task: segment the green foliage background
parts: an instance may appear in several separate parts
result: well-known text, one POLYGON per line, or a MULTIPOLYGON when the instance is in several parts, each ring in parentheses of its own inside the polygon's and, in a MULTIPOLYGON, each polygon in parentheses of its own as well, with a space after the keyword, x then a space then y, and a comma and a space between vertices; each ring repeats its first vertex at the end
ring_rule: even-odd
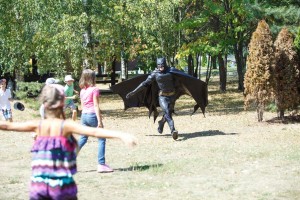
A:
MULTIPOLYGON (((51 0, 14 0, 10 1, 0 0, 0 64, 2 73, 9 72, 16 72, 20 74, 30 73, 30 65, 29 60, 32 56, 36 56, 40 73, 52 72, 58 75, 71 72, 76 76, 81 73, 83 60, 87 59, 91 67, 95 67, 97 63, 110 63, 115 56, 120 61, 122 52, 125 60, 130 60, 138 57, 145 69, 151 69, 151 64, 147 64, 148 60, 153 60, 160 55, 164 55, 171 61, 178 60, 174 64, 182 68, 188 55, 194 55, 198 53, 214 55, 234 53, 236 48, 242 48, 246 50, 252 33, 260 19, 265 18, 275 36, 283 26, 287 26, 294 35, 299 25, 299 6, 296 0, 275 1, 271 0, 222 0, 213 1, 205 0, 201 1, 195 0, 164 0, 160 1, 142 0, 65 0, 61 1, 51 0), (83 40, 86 33, 88 40, 83 40)), ((245 64, 239 67, 245 68, 245 64)))

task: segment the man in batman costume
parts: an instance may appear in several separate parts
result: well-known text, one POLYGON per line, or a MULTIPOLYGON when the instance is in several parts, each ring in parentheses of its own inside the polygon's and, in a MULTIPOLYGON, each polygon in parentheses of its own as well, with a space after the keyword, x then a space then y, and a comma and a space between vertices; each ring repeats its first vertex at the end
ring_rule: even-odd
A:
POLYGON ((125 110, 131 107, 147 107, 149 111, 149 118, 152 112, 154 113, 154 122, 158 115, 157 107, 160 106, 163 112, 162 119, 158 121, 158 132, 162 134, 165 122, 167 122, 174 140, 178 139, 178 132, 175 128, 174 122, 172 117, 176 100, 182 95, 186 94, 192 97, 196 102, 193 114, 200 107, 204 115, 205 109, 208 103, 207 85, 206 83, 175 68, 167 66, 166 59, 163 57, 157 59, 157 68, 149 75, 141 75, 118 84, 111 87, 112 91, 120 95, 124 102, 125 110))

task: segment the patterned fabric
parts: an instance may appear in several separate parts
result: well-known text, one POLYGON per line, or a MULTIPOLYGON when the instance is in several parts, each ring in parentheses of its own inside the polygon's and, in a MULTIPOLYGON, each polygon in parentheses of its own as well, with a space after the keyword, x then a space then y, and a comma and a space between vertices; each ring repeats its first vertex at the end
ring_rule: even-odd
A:
POLYGON ((4 119, 7 120, 12 118, 12 113, 11 109, 6 109, 8 110, 2 110, 2 114, 4 119))
POLYGON ((76 159, 76 150, 77 146, 75 138, 71 137, 67 138, 62 136, 49 137, 45 136, 38 136, 33 146, 31 151, 33 155, 32 164, 31 189, 30 187, 30 199, 53 199, 58 200, 73 199, 77 199, 77 187, 75 182, 72 176, 77 172, 76 159))

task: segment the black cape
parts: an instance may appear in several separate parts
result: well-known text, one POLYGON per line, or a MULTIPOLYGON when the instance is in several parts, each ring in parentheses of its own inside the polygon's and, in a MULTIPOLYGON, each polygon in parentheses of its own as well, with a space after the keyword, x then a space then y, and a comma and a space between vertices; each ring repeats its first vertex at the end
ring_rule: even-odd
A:
MULTIPOLYGON (((123 100, 125 110, 132 107, 147 107, 149 111, 149 119, 153 112, 154 120, 155 121, 158 115, 157 107, 159 107, 158 97, 159 89, 156 81, 153 81, 152 84, 128 99, 126 97, 127 94, 132 91, 144 81, 148 78, 148 74, 140 75, 131 79, 129 79, 118 84, 111 86, 111 90, 115 93, 120 95, 123 100)), ((208 95, 207 84, 204 82, 181 71, 175 68, 171 67, 169 72, 175 76, 175 105, 177 99, 182 95, 188 95, 192 97, 195 101, 194 109, 193 114, 200 108, 205 115, 205 108, 208 103, 208 95)))

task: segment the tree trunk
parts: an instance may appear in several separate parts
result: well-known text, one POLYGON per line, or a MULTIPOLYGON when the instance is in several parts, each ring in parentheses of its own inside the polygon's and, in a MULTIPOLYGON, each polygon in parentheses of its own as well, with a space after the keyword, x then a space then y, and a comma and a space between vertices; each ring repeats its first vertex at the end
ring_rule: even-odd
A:
POLYGON ((115 85, 116 77, 116 72, 115 74, 116 68, 116 56, 114 56, 113 59, 112 64, 111 79, 111 85, 115 85))
POLYGON ((124 80, 126 80, 126 67, 124 55, 124 53, 122 50, 121 55, 121 78, 124 80))
POLYGON ((198 72, 199 76, 199 80, 201 80, 201 73, 202 61, 202 57, 201 52, 199 55, 198 53, 197 60, 200 62, 198 63, 199 69, 199 74, 198 72))
POLYGON ((98 75, 102 75, 102 67, 103 65, 102 64, 98 62, 97 65, 97 69, 98 75))
POLYGON ((212 58, 210 55, 207 62, 207 66, 206 79, 206 83, 208 84, 211 74, 212 68, 212 58))
POLYGON ((283 119, 284 117, 284 109, 280 108, 280 104, 278 98, 275 98, 275 104, 277 108, 277 116, 279 119, 283 119))
POLYGON ((74 70, 72 66, 70 54, 71 54, 70 50, 67 50, 65 53, 65 58, 64 56, 65 60, 66 72, 69 73, 73 72, 74 70))
POLYGON ((258 103, 257 106, 258 121, 258 122, 262 122, 263 120, 264 106, 264 104, 262 103, 258 103))
POLYGON ((243 55, 242 42, 240 41, 234 45, 234 52, 237 66, 238 80, 238 90, 244 91, 244 84, 243 86, 244 81, 243 66, 244 66, 243 55))
POLYGON ((198 54, 196 54, 196 65, 193 76, 197 78, 198 78, 198 72, 199 66, 199 62, 198 57, 199 59, 198 54))
POLYGON ((226 68, 224 60, 221 54, 219 54, 218 57, 219 70, 220 84, 220 91, 225 92, 226 90, 227 74, 227 66, 226 68))
POLYGON ((38 71, 37 60, 34 56, 32 59, 32 74, 34 75, 38 75, 38 71))
POLYGON ((191 54, 189 54, 188 57, 188 74, 192 76, 193 76, 194 70, 194 65, 193 58, 191 54))
POLYGON ((278 110, 277 113, 277 117, 281 119, 285 118, 284 117, 284 110, 278 110))
POLYGON ((217 69, 217 56, 212 56, 211 59, 212 65, 212 69, 217 69))

